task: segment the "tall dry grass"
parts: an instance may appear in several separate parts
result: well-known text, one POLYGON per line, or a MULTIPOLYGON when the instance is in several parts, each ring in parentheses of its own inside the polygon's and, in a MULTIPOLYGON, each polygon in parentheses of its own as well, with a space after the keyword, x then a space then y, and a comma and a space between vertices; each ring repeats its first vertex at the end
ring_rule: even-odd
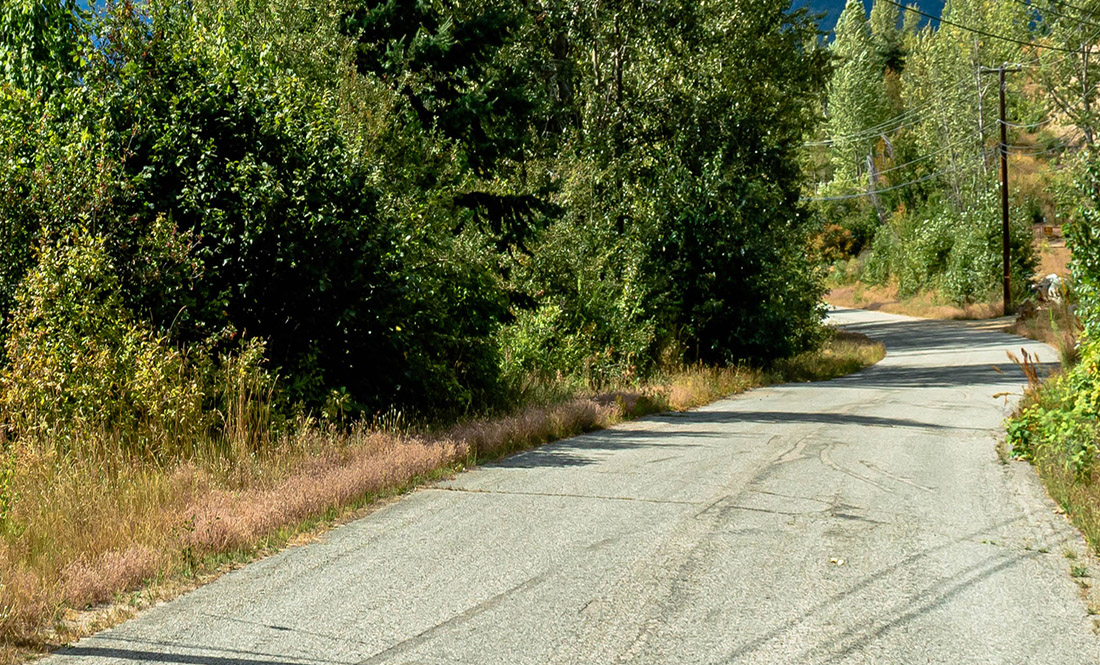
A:
POLYGON ((1083 332, 1083 326, 1075 311, 1075 305, 1067 298, 1060 302, 1050 302, 1038 307, 1027 307, 1021 314, 1008 328, 1008 332, 1049 344, 1058 351, 1060 363, 1067 368, 1072 367, 1078 360, 1080 338, 1083 332))
MULTIPOLYGON (((247 396, 226 412, 222 434, 178 447, 191 453, 172 462, 132 454, 124 437, 108 432, 89 433, 95 439, 58 447, 19 440, 12 450, 18 462, 10 481, 16 499, 0 528, 0 652, 8 662, 57 638, 57 624, 70 610, 110 601, 144 585, 208 573, 227 560, 245 560, 312 529, 321 520, 332 519, 425 480, 441 477, 468 465, 656 411, 688 409, 763 384, 783 380, 826 378, 870 364, 883 356, 882 346, 862 338, 840 335, 820 351, 796 358, 767 372, 745 368, 688 367, 667 373, 651 384, 600 394, 581 394, 549 404, 531 404, 505 416, 472 420, 434 431, 417 431, 396 414, 349 429, 302 421, 287 434, 267 439, 262 433, 269 395, 245 380, 239 390, 247 396)), ((62 638, 78 637, 81 626, 61 623, 62 638)))

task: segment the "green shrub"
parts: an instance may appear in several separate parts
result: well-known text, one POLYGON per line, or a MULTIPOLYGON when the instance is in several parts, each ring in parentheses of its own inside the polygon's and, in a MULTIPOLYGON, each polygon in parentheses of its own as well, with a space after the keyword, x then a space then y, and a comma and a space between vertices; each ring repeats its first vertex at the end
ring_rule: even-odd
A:
POLYGON ((899 246, 896 252, 894 271, 898 279, 898 292, 901 297, 910 297, 924 290, 938 286, 939 280, 947 267, 948 259, 959 229, 949 211, 940 209, 925 217, 912 216, 906 217, 900 233, 899 246))
POLYGON ((1070 370, 1046 381, 1028 397, 1028 404, 1007 422, 1008 442, 1015 454, 1025 459, 1033 459, 1046 452, 1053 452, 1080 481, 1090 479, 1100 458, 1100 348, 1100 344, 1090 341, 1082 345, 1080 362, 1070 370))
MULTIPOLYGON (((0 102, 0 167, 0 194, 0 247, 11 259, 0 267, 0 315, 9 318, 17 286, 34 264, 33 246, 41 238, 45 246, 82 228, 98 238, 117 277, 119 301, 154 338, 166 337, 172 347, 194 348, 232 328, 265 341, 267 356, 291 399, 319 408, 334 389, 350 396, 348 411, 380 411, 395 405, 440 411, 463 410, 494 400, 499 391, 499 353, 493 338, 506 306, 494 259, 470 233, 458 233, 439 192, 415 197, 387 181, 378 155, 365 149, 365 137, 351 134, 337 89, 314 86, 284 69, 261 49, 211 34, 183 6, 117 4, 95 24, 97 48, 88 51, 81 82, 46 101, 13 92, 0 102)), ((393 131, 395 153, 426 138, 405 137, 396 118, 386 116, 385 99, 377 99, 383 131, 393 131)))
POLYGON ((203 386, 185 357, 164 338, 133 317, 122 302, 120 281, 100 236, 72 235, 42 248, 37 266, 22 283, 6 346, 9 363, 0 376, 0 400, 9 433, 17 437, 53 441, 67 446, 78 437, 122 433, 129 451, 146 455, 173 454, 180 442, 204 436, 209 425, 203 411, 203 386))
MULTIPOLYGON (((1001 220, 996 196, 988 195, 980 198, 973 208, 960 211, 954 205, 943 203, 928 203, 920 214, 902 213, 878 230, 863 276, 867 283, 881 284, 896 278, 900 297, 910 297, 927 290, 938 289, 951 301, 961 304, 998 297, 1002 279, 1001 220)), ((1010 228, 1011 269, 1014 301, 1018 302, 1027 295, 1029 281, 1037 264, 1029 222, 1016 213, 1010 228)))
POLYGON ((1071 266, 1079 297, 1079 312, 1086 334, 1093 339, 1100 339, 1100 159, 1092 152, 1082 158, 1083 171, 1078 181, 1078 187, 1081 194, 1081 203, 1077 215, 1065 226, 1067 245, 1072 251, 1073 258, 1071 266))
POLYGON ((862 274, 862 278, 867 284, 878 285, 887 283, 894 275, 895 255, 899 240, 893 225, 888 224, 880 227, 875 235, 867 262, 862 274))

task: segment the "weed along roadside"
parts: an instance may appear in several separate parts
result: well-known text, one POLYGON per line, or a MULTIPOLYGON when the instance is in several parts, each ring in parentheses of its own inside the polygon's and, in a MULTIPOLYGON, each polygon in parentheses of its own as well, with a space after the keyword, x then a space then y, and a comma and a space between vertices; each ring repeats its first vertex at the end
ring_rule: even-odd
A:
MULTIPOLYGON (((1087 342, 1079 348, 1080 361, 1047 378, 1040 377, 1032 366, 1029 370, 1029 385, 1022 403, 1006 424, 1006 447, 1013 456, 1031 462, 1046 485, 1051 496, 1071 520, 1082 532, 1093 549, 1100 554, 1100 425, 1100 390, 1097 385, 1100 375, 1100 351, 1095 342, 1087 342)), ((1026 355, 1016 360, 1027 369, 1033 364, 1026 355)))
POLYGON ((48 450, 7 470, 16 497, 0 548, 3 645, 4 662, 14 662, 31 653, 43 651, 130 617, 138 609, 212 579, 220 573, 291 544, 306 541, 318 531, 359 515, 388 498, 469 467, 538 445, 660 411, 685 410, 757 387, 788 381, 810 381, 837 377, 873 364, 884 356, 883 345, 856 334, 839 332, 820 349, 775 364, 771 369, 689 367, 664 374, 648 384, 597 394, 577 393, 550 403, 528 405, 507 416, 472 420, 434 431, 402 426, 309 426, 268 449, 232 463, 212 453, 175 465, 129 464, 112 457, 60 457, 48 450))

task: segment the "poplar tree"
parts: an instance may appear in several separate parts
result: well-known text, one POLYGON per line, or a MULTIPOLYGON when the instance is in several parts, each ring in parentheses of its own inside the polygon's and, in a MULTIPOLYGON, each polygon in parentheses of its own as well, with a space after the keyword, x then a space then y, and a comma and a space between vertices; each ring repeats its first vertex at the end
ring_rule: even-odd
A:
POLYGON ((1041 79, 1053 105, 1081 130, 1084 141, 1090 146, 1095 143, 1100 117, 1097 112, 1097 87, 1100 83, 1100 60, 1097 56, 1097 36, 1100 31, 1100 0, 1081 0, 1071 6, 1047 1, 1039 11, 1042 24, 1048 32, 1051 43, 1070 52, 1041 49, 1039 53, 1041 79))
POLYGON ((835 169, 835 179, 858 182, 866 171, 867 161, 880 137, 874 130, 886 119, 887 110, 885 90, 882 77, 883 63, 877 52, 870 26, 866 18, 864 6, 860 0, 848 0, 836 27, 836 38, 832 47, 838 63, 828 87, 828 133, 833 145, 832 156, 835 169))

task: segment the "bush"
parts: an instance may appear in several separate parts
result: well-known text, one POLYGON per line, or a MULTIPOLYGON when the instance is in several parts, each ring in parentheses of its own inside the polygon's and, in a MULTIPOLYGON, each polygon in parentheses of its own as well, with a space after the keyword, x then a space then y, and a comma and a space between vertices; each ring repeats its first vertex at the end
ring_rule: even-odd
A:
POLYGON ((634 241, 617 235, 615 228, 604 220, 582 218, 579 214, 591 204, 591 181, 579 180, 566 185, 564 195, 583 203, 551 226, 516 269, 514 283, 521 293, 531 294, 531 307, 514 307, 514 321, 502 328, 499 335, 504 361, 504 374, 514 386, 529 373, 544 381, 560 374, 573 377, 596 387, 646 376, 655 365, 656 335, 647 301, 649 294, 639 279, 642 248, 634 241))
MULTIPOLYGON (((960 211, 950 204, 928 204, 921 215, 903 212, 878 230, 863 277, 868 283, 880 284, 896 278, 900 297, 909 297, 928 290, 939 290, 952 302, 964 304, 998 297, 1002 280, 1002 229, 999 206, 994 196, 985 196, 972 208, 960 211)), ((1037 264, 1029 222, 1015 213, 1010 230, 1010 247, 1013 300, 1018 303, 1028 294, 1029 281, 1037 264)))
POLYGON ((1067 246, 1071 249, 1073 258, 1071 268, 1079 297, 1079 313, 1087 336, 1093 339, 1100 339, 1100 158, 1091 152, 1082 158, 1083 171, 1078 181, 1078 187, 1081 194, 1081 204, 1075 217, 1065 228, 1067 246))
POLYGON ((126 448, 146 456, 175 453, 180 441, 192 440, 207 433, 208 423, 203 411, 203 386, 183 355, 164 338, 133 317, 122 302, 120 281, 100 236, 73 235, 42 248, 37 266, 22 283, 5 350, 11 362, 0 375, 0 403, 10 435, 67 446, 83 435, 120 434, 126 448))
POLYGON ((1052 451, 1079 480, 1090 480, 1100 457, 1100 401, 1100 344, 1090 340, 1082 348, 1080 362, 1070 370, 1047 381, 1028 397, 1028 404, 1008 421, 1008 442, 1017 456, 1031 460, 1052 451), (1051 451, 1043 449, 1057 447, 1051 451))
POLYGON ((817 192, 817 196, 825 198, 834 197, 852 197, 823 201, 817 205, 816 212, 823 221, 823 231, 821 237, 824 258, 828 261, 851 258, 870 248, 879 229, 882 225, 878 212, 867 197, 860 196, 866 189, 842 180, 835 180, 817 192))
MULTIPOLYGON (((81 86, 66 89, 46 101, 14 93, 0 108, 0 160, 14 168, 0 174, 0 218, 11 227, 0 229, 0 249, 12 250, 0 273, 0 308, 10 313, 17 285, 34 265, 33 245, 38 238, 46 246, 83 228, 98 239, 117 280, 119 302, 151 337, 173 348, 197 348, 231 328, 266 342, 266 352, 290 399, 317 408, 334 389, 349 395, 348 412, 383 411, 393 405, 445 412, 485 404, 499 395, 499 354, 493 336, 504 313, 504 298, 491 253, 487 261, 477 238, 455 232, 454 221, 425 206, 438 204, 387 191, 376 156, 367 151, 345 123, 337 90, 309 85, 251 46, 212 36, 180 5, 150 5, 151 16, 137 15, 131 3, 120 3, 95 25, 97 47, 88 53, 81 86), (27 123, 39 119, 43 132, 26 132, 27 123)), ((381 126, 399 125, 380 100, 381 126)), ((408 140, 395 130, 394 141, 408 140)))
POLYGON ((893 225, 887 224, 879 228, 875 235, 861 278, 868 284, 879 285, 887 283, 894 275, 894 266, 897 261, 895 256, 899 240, 893 225))

